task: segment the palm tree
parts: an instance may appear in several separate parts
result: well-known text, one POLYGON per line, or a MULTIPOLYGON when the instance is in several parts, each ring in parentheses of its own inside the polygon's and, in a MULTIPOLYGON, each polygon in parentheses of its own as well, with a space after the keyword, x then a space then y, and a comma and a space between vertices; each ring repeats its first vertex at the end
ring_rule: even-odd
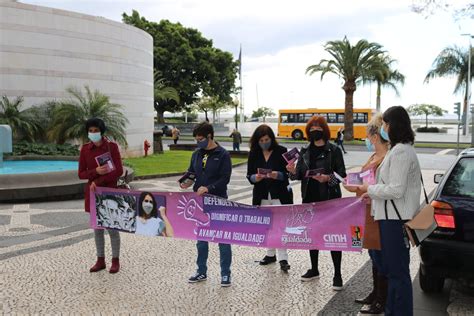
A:
POLYGON ((87 119, 94 117, 101 118, 105 123, 107 127, 106 135, 111 137, 121 144, 126 146, 125 128, 128 120, 123 113, 121 105, 110 102, 109 97, 96 90, 92 91, 86 84, 85 89, 85 96, 80 89, 72 87, 65 89, 71 96, 70 100, 56 101, 52 120, 51 127, 48 133, 49 138, 61 144, 68 140, 79 139, 85 142, 88 137, 84 125, 87 119))
MULTIPOLYGON (((433 63, 432 68, 425 77, 425 83, 428 83, 432 79, 439 77, 456 77, 456 84, 453 93, 457 94, 464 91, 463 120, 463 135, 467 135, 466 134, 468 103, 468 93, 466 88, 468 77, 468 70, 469 50, 464 50, 456 46, 452 47, 448 47, 443 49, 435 59, 433 63)), ((471 54, 471 78, 472 80, 474 65, 474 54, 471 54)), ((474 53, 473 49, 470 53, 474 53)))
POLYGON ((41 125, 31 111, 27 110, 22 111, 21 108, 24 100, 23 97, 16 97, 12 102, 7 96, 3 96, 0 100, 0 124, 11 125, 14 140, 22 140, 33 141, 37 135, 39 135, 41 131, 41 125))
POLYGON ((321 72, 321 81, 326 73, 332 73, 337 75, 345 81, 342 88, 345 92, 345 120, 344 124, 345 132, 344 136, 347 141, 353 139, 353 96, 358 84, 361 80, 369 80, 379 73, 383 73, 387 70, 380 57, 385 53, 380 44, 363 40, 359 40, 353 47, 350 43, 346 36, 342 41, 330 41, 325 44, 325 50, 333 57, 330 59, 323 59, 317 64, 309 66, 305 71, 310 75, 321 72))

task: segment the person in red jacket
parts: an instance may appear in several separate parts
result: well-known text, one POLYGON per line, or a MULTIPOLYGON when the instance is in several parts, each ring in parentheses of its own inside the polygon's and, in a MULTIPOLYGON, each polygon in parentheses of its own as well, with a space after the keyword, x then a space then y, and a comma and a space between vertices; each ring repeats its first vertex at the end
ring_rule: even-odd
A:
MULTIPOLYGON (((95 191, 96 187, 102 187, 117 188, 117 181, 123 172, 122 163, 118 145, 103 136, 106 130, 105 122, 98 118, 92 118, 86 121, 85 127, 88 133, 88 137, 91 142, 84 144, 81 149, 79 161, 79 168, 78 172, 79 178, 89 180, 85 186, 85 211, 90 213, 90 191, 95 191)), ((97 272, 106 268, 105 260, 104 239, 104 229, 94 229, 94 233, 97 255, 97 262, 90 268, 90 272, 97 272)), ((118 230, 107 230, 110 236, 112 249, 112 265, 109 273, 117 273, 120 268, 119 260, 120 246, 120 236, 118 230)))

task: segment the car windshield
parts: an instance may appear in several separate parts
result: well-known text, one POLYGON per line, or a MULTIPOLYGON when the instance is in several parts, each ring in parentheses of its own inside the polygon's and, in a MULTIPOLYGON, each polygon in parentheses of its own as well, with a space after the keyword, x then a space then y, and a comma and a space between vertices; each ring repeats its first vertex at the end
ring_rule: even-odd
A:
POLYGON ((467 157, 459 160, 455 167, 451 173, 442 191, 442 195, 450 196, 465 197, 474 198, 474 157, 467 157))

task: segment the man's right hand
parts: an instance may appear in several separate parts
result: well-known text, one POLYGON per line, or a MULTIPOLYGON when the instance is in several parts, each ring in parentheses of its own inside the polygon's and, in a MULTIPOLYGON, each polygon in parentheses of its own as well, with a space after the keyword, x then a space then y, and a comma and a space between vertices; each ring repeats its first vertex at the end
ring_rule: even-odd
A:
POLYGON ((186 189, 190 187, 193 183, 192 181, 185 181, 179 184, 181 189, 186 189))

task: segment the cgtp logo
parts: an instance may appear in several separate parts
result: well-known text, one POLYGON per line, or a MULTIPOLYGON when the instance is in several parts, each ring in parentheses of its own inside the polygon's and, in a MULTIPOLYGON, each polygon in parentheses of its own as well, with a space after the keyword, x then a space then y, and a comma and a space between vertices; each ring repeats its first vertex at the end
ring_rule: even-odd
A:
POLYGON ((363 236, 364 236, 362 227, 360 226, 351 226, 351 233, 352 247, 357 248, 361 248, 362 246, 363 236))
POLYGON ((196 226, 208 226, 210 223, 210 215, 204 212, 202 208, 195 199, 188 199, 183 195, 179 201, 179 205, 176 207, 181 211, 178 211, 177 215, 183 215, 184 218, 189 221, 194 221, 196 224, 196 226))

